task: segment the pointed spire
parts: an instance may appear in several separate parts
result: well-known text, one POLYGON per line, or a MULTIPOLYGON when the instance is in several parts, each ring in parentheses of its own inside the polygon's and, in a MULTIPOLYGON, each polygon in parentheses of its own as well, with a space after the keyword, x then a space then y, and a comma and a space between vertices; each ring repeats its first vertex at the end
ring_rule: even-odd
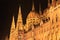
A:
POLYGON ((21 6, 19 6, 19 10, 17 22, 16 29, 16 40, 21 40, 19 39, 21 35, 22 34, 20 34, 22 29, 23 32, 23 24, 22 17, 21 10, 21 6))
POLYGON ((33 1, 32 4, 32 11, 35 10, 34 3, 33 1))
POLYGON ((15 32, 14 34, 15 30, 15 27, 14 16, 13 16, 11 28, 10 32, 10 36, 9 40, 15 40, 15 35, 14 37, 15 32))
POLYGON ((15 27, 14 16, 13 16, 11 28, 11 32, 15 31, 15 27))
POLYGON ((19 6, 18 18, 17 20, 22 22, 22 17, 21 10, 21 6, 19 6))
POLYGON ((17 27, 18 25, 20 31, 21 30, 23 29, 23 24, 22 17, 21 10, 21 6, 19 6, 19 10, 17 22, 17 27))

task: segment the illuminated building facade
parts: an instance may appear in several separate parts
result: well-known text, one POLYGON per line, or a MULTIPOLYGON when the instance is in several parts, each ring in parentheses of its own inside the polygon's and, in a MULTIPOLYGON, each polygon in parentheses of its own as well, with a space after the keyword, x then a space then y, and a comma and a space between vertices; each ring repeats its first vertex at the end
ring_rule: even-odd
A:
MULTIPOLYGON (((54 3, 57 1, 53 0, 52 0, 52 4, 47 4, 51 7, 48 9, 48 7, 46 11, 45 9, 43 16, 42 14, 42 19, 41 17, 38 13, 34 11, 34 6, 33 4, 32 10, 27 17, 26 22, 26 24, 24 26, 23 24, 21 11, 21 7, 19 7, 19 11, 17 21, 17 23, 15 26, 14 21, 14 16, 13 19, 12 26, 11 27, 10 36, 9 40, 60 40, 60 15, 59 17, 60 11, 59 12, 60 8, 60 4, 56 3, 57 5, 55 7, 54 3), (14 27, 16 26, 16 28, 14 27)), ((40 11, 40 13, 41 13, 41 12, 40 11)))

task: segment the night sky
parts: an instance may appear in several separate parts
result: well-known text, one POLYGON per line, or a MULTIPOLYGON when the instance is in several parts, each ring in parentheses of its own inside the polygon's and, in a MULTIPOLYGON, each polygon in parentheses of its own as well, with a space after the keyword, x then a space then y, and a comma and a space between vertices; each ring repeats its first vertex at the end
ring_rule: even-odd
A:
MULTIPOLYGON (((16 23, 18 12, 19 5, 21 5, 22 10, 21 8, 22 12, 23 22, 25 25, 25 21, 28 14, 31 10, 32 6, 32 0, 28 1, 30 0, 8 0, 10 1, 4 0, 6 1, 2 0, 1 2, 0 0, 0 40, 4 40, 4 37, 7 35, 9 35, 11 23, 13 14, 15 18, 15 25, 16 23)), ((33 0, 34 2, 35 7, 35 11, 39 12, 38 9, 39 11, 39 6, 37 6, 41 3, 42 12, 47 6, 47 2, 49 1, 45 0, 33 0)))

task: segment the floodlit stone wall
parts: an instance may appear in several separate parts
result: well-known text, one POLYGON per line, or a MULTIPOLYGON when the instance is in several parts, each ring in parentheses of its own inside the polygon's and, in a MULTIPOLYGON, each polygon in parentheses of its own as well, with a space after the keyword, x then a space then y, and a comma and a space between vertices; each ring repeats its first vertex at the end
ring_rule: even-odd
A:
MULTIPOLYGON (((17 23, 17 27, 15 28, 16 25, 12 26, 14 29, 10 29, 14 31, 13 34, 11 30, 10 36, 10 40, 60 40, 60 14, 59 16, 60 12, 60 5, 58 5, 55 7, 53 7, 54 5, 50 7, 50 9, 45 10, 43 15, 42 16, 44 17, 41 18, 39 14, 34 11, 31 11, 27 17, 26 21, 26 25, 23 26, 23 24, 22 17, 20 11, 21 13, 21 9, 19 12, 20 14, 19 13, 18 18, 17 21, 18 19, 17 23), (46 20, 49 16, 50 19, 48 21, 46 20), (43 21, 44 19, 44 23, 43 21), (26 33, 25 34, 25 32, 26 32, 26 33)), ((52 0, 52 1, 53 1, 54 0, 52 0)), ((33 9, 34 9, 34 8, 33 7, 33 9)))
POLYGON ((53 24, 49 26, 47 25, 50 24, 50 22, 47 22, 47 23, 42 25, 41 27, 38 27, 38 28, 34 29, 34 31, 31 30, 31 31, 28 32, 28 33, 25 34, 25 40, 34 40, 35 39, 35 40, 60 40, 60 27, 56 25, 56 27, 53 24), (34 34, 34 36, 31 35, 34 34), (53 27, 52 26, 53 26, 53 27), (33 32, 33 33, 32 33, 33 32))

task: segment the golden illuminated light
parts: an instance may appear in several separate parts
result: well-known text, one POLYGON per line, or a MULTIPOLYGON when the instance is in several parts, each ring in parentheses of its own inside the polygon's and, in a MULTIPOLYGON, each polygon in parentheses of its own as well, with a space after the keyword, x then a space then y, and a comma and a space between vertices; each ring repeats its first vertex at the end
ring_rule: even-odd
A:
POLYGON ((36 25, 42 22, 41 21, 39 14, 38 16, 38 12, 37 14, 34 10, 33 12, 34 8, 34 5, 32 9, 32 10, 28 15, 26 20, 26 24, 24 26, 23 23, 22 18, 21 9, 19 7, 19 12, 17 21, 17 25, 15 29, 14 18, 13 16, 13 19, 11 29, 13 31, 10 31, 10 40, 20 40, 18 38, 22 37, 21 38, 21 40, 25 40, 23 39, 28 40, 60 40, 60 6, 58 4, 56 7, 50 6, 50 9, 45 10, 43 16, 45 16, 46 19, 46 16, 50 18, 50 20, 48 22, 44 23, 40 26, 40 25, 35 28, 34 29, 35 26, 33 25, 36 25), (28 30, 31 28, 31 30, 29 32, 28 30), (24 33, 24 30, 28 32, 24 33), (22 35, 21 36, 18 34, 19 33, 22 35), (56 15, 57 17, 57 22, 56 19, 56 15), (22 31, 17 31, 20 30, 22 31), (52 21, 53 19, 53 23, 52 21), (22 33, 23 34, 21 34, 21 33, 22 33))
POLYGON ((19 9, 17 21, 17 26, 19 26, 19 30, 23 30, 23 25, 22 16, 21 11, 21 7, 19 7, 19 9))
POLYGON ((24 27, 24 30, 27 31, 28 31, 29 27, 28 29, 27 23, 24 27))
POLYGON ((33 10, 35 10, 34 6, 34 2, 32 6, 32 12, 31 10, 27 17, 26 22, 26 28, 25 26, 26 30, 27 30, 31 28, 33 24, 37 24, 40 23, 40 18, 38 13, 33 10))
POLYGON ((15 27, 14 16, 13 16, 11 28, 10 33, 10 35, 9 38, 10 36, 9 40, 15 40, 15 27))
POLYGON ((32 25, 40 23, 40 19, 38 14, 34 12, 30 12, 28 16, 27 15, 26 25, 28 26, 26 26, 28 29, 31 28, 32 25))

